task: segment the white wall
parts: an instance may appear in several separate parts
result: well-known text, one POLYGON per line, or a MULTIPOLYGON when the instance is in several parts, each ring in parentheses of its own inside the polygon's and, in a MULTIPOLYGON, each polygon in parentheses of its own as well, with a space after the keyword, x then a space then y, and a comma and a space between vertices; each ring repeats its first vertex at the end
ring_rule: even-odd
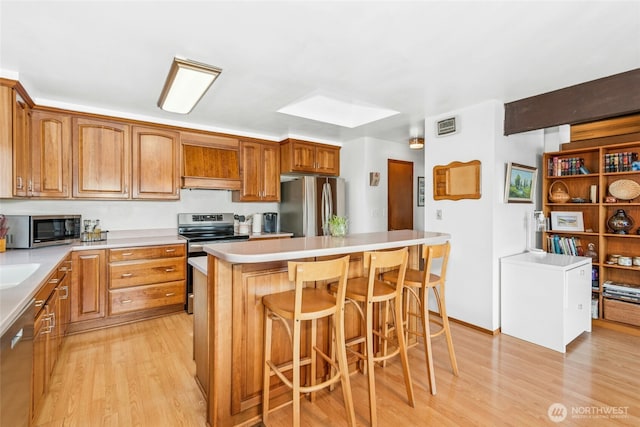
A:
POLYGON ((500 327, 499 310, 499 258, 506 255, 521 252, 525 249, 526 236, 524 222, 526 212, 533 211, 534 204, 504 204, 504 191, 506 163, 510 161, 535 166, 544 146, 543 132, 508 138, 503 136, 503 122, 504 112, 502 102, 491 100, 479 104, 426 119, 425 174, 426 181, 425 214, 425 229, 450 233, 452 237, 452 247, 447 284, 447 308, 450 316, 486 329, 495 330, 500 327), (481 160, 481 199, 448 200, 434 201, 432 167, 456 161, 466 162, 473 160, 481 160), (456 116, 459 132, 445 137, 435 137, 435 123, 440 119, 456 116), (437 210, 442 210, 442 220, 436 220, 437 210))
POLYGON ((122 230, 177 228, 177 214, 185 212, 199 212, 234 213, 246 215, 261 212, 279 212, 278 203, 235 203, 231 201, 231 192, 223 190, 188 190, 182 189, 180 201, 114 201, 45 200, 22 199, 18 200, 0 200, 0 213, 9 214, 81 214, 84 219, 101 219, 102 229, 111 231, 122 230))
POLYGON ((345 178, 347 185, 347 215, 350 222, 349 231, 353 233, 381 231, 387 231, 388 222, 387 202, 388 188, 387 159, 410 161, 414 163, 413 195, 414 199, 413 204, 414 229, 423 229, 424 219, 424 208, 416 206, 417 177, 424 175, 424 159, 422 150, 412 150, 408 148, 408 138, 406 144, 371 138, 361 138, 343 144, 341 151, 341 176, 345 178), (380 172, 380 184, 374 187, 369 185, 369 172, 380 172))

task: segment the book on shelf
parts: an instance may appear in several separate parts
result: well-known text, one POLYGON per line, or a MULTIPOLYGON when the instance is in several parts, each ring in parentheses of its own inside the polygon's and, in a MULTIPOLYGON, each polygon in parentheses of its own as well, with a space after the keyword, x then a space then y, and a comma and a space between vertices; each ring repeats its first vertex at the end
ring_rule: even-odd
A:
POLYGON ((590 173, 589 169, 585 166, 583 158, 575 157, 567 158, 563 158, 556 156, 549 159, 548 168, 548 176, 564 176, 584 174, 588 174, 590 173))
POLYGON ((604 159, 604 173, 613 172, 623 172, 632 170, 632 163, 638 159, 638 153, 632 152, 621 152, 617 153, 609 153, 605 154, 604 159))
POLYGON ((584 251, 581 239, 573 236, 547 235, 547 244, 548 252, 552 253, 569 255, 576 256, 584 256, 584 251))

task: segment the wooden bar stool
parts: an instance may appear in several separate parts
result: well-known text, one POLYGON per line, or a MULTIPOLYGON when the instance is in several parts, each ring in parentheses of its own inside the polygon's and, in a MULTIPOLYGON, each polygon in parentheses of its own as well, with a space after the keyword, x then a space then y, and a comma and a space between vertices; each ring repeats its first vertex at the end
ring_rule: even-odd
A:
MULTIPOLYGON (((377 426, 376 399, 374 369, 374 363, 381 362, 400 354, 409 406, 414 406, 414 396, 409 367, 402 318, 402 297, 404 277, 408 261, 408 249, 404 248, 400 250, 364 253, 364 266, 367 276, 348 279, 346 293, 346 301, 355 305, 364 323, 365 337, 356 337, 347 341, 347 350, 366 362, 366 372, 368 379, 370 422, 372 426, 377 426), (386 317, 388 311, 387 304, 394 302, 393 310, 397 344, 395 351, 389 354, 382 352, 376 357, 373 347, 374 335, 384 343, 391 340, 390 331, 386 317), (384 303, 382 311, 384 318, 380 330, 373 330, 374 314, 374 304, 384 303), (384 282, 379 279, 381 272, 387 269, 393 269, 397 272, 396 279, 391 283, 384 282), (364 354, 351 347, 365 341, 364 354)), ((337 288, 333 284, 332 289, 337 292, 337 288)))
MULTIPOLYGON (((418 312, 410 312, 408 298, 405 299, 404 315, 407 325, 405 333, 424 337, 423 338, 430 389, 432 394, 436 395, 435 373, 434 369, 431 338, 445 334, 452 368, 455 377, 459 375, 457 363, 454 351, 449 322, 446 310, 445 291, 446 272, 450 250, 450 242, 438 245, 423 246, 422 256, 425 261, 424 271, 412 269, 407 269, 404 280, 404 285, 408 295, 412 295, 417 302, 418 312), (438 331, 432 333, 430 327, 429 294, 431 288, 434 293, 438 308, 439 319, 435 323, 441 326, 438 331), (412 330, 409 326, 409 319, 410 315, 420 319, 422 331, 412 330), (434 261, 441 260, 441 269, 439 275, 432 273, 434 261)), ((391 271, 383 274, 383 280, 394 282, 397 276, 397 272, 391 271)))
POLYGON ((264 350, 262 417, 264 425, 268 422, 271 375, 275 375, 293 391, 293 426, 300 426, 300 394, 311 393, 312 401, 316 391, 341 381, 348 424, 355 427, 355 416, 349 378, 344 335, 344 307, 346 284, 349 265, 349 255, 335 260, 312 262, 288 262, 289 280, 295 283, 295 290, 263 296, 262 301, 264 308, 264 350), (292 362, 277 366, 271 361, 272 320, 280 320, 285 327, 292 343, 292 362), (332 354, 337 353, 337 357, 329 357, 316 345, 317 333, 317 320, 326 317, 332 318, 332 337, 336 342, 331 344, 332 354), (316 384, 316 366, 318 355, 330 365, 330 375, 323 382, 316 384), (308 357, 301 358, 301 337, 303 321, 310 321, 308 357), (313 287, 315 281, 338 280, 335 297, 326 290, 313 287), (301 366, 308 366, 309 380, 305 387, 300 384, 301 366), (284 375, 286 371, 291 371, 292 381, 284 375), (305 287, 305 283, 310 283, 312 287, 305 287))

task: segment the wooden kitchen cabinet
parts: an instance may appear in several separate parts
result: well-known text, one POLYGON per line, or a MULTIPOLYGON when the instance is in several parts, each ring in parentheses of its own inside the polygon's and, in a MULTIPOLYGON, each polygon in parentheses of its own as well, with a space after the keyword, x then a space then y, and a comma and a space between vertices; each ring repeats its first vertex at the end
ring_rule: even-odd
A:
POLYGON ((182 158, 182 188, 222 189, 229 190, 240 190, 241 186, 239 158, 239 141, 234 138, 203 133, 187 132, 181 132, 182 158))
POLYGON ((133 186, 132 199, 180 199, 180 165, 179 161, 180 149, 180 133, 151 127, 133 126, 132 130, 133 146, 132 156, 133 160, 133 171, 132 182, 133 186))
POLYGON ((71 307, 71 322, 78 322, 95 319, 104 318, 106 314, 105 300, 106 296, 107 268, 106 270, 106 249, 100 249, 98 250, 74 251, 72 255, 73 270, 72 274, 71 307))
POLYGON ((66 330, 67 320, 69 316, 68 296, 67 289, 70 279, 71 256, 69 255, 52 271, 36 294, 35 300, 34 334, 31 413, 34 420, 43 398, 47 391, 51 375, 55 366, 66 330))
POLYGON ((186 296, 186 267, 185 244, 127 248, 109 250, 109 281, 108 300, 109 306, 108 315, 115 315, 137 311, 142 311, 160 307, 179 305, 184 305, 186 296))
POLYGON ((326 175, 331 176, 339 176, 340 172, 340 157, 339 155, 340 147, 303 141, 292 139, 287 139, 281 142, 281 173, 309 173, 326 175))
POLYGON ((47 111, 33 110, 31 114, 31 120, 30 145, 31 153, 29 185, 30 189, 30 196, 49 198, 69 198, 71 193, 71 119, 69 115, 47 111))
POLYGON ((240 146, 240 156, 242 183, 240 191, 233 193, 233 201, 276 202, 280 200, 280 148, 278 143, 270 142, 241 141, 240 146))
POLYGON ((130 126, 124 123, 80 117, 74 117, 72 121, 73 135, 73 198, 92 198, 125 199, 130 198, 131 164, 131 145, 130 126))
POLYGON ((13 195, 17 197, 27 197, 32 195, 33 183, 31 174, 32 162, 32 153, 30 141, 29 126, 31 110, 17 93, 13 110, 14 113, 13 118, 13 195))

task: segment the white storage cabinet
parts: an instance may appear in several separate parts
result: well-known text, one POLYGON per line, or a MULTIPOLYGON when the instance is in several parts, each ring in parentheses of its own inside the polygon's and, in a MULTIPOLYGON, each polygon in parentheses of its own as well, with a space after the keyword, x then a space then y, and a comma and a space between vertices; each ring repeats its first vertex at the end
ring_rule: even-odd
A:
POLYGON ((591 332, 591 258, 547 253, 524 253, 501 258, 501 332, 563 353, 568 344, 583 332, 591 332))

